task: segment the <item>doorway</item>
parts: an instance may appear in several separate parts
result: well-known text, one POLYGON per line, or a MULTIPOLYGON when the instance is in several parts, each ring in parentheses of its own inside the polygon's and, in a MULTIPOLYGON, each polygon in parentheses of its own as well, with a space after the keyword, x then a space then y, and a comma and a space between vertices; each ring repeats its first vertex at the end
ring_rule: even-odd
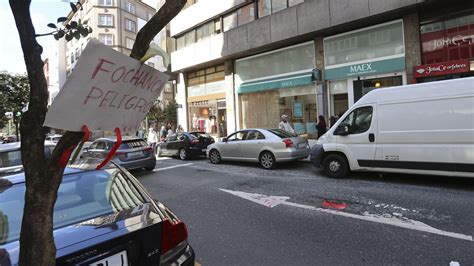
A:
POLYGON ((387 77, 370 79, 360 80, 354 80, 353 82, 354 96, 354 103, 356 102, 363 96, 372 90, 382 88, 394 86, 399 86, 403 84, 403 78, 400 74, 400 76, 387 77))

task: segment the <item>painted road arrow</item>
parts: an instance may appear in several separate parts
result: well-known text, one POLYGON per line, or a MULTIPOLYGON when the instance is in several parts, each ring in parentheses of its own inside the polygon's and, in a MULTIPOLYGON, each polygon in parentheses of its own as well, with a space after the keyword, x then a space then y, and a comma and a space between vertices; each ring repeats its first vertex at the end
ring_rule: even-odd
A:
POLYGON ((383 224, 419 231, 469 241, 474 241, 472 236, 463 234, 445 231, 432 227, 424 223, 404 217, 387 215, 382 216, 365 212, 361 215, 329 209, 321 208, 291 202, 287 201, 291 198, 284 196, 269 196, 261 194, 221 189, 219 190, 248 200, 261 205, 271 208, 273 208, 279 205, 285 205, 309 210, 318 212, 331 214, 350 218, 383 224))

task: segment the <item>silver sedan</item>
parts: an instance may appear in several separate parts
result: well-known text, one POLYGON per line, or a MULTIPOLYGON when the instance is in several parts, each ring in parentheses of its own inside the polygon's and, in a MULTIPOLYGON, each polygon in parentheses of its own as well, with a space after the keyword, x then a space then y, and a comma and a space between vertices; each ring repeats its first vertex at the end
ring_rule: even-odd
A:
POLYGON ((271 169, 275 167, 276 163, 291 161, 307 158, 310 153, 310 148, 307 140, 291 133, 277 129, 246 129, 234 133, 230 135, 221 142, 212 144, 207 147, 206 154, 212 164, 218 164, 223 160, 257 162, 265 169, 271 169))

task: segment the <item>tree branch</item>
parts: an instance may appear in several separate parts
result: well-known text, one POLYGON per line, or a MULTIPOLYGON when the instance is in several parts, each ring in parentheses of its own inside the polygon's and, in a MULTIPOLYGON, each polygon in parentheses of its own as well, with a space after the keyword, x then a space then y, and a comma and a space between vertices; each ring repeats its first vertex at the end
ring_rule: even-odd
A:
POLYGON ((129 56, 138 60, 142 58, 145 54, 149 47, 149 45, 153 39, 174 17, 179 13, 186 3, 186 0, 167 0, 157 13, 152 17, 138 33, 131 54, 129 56))

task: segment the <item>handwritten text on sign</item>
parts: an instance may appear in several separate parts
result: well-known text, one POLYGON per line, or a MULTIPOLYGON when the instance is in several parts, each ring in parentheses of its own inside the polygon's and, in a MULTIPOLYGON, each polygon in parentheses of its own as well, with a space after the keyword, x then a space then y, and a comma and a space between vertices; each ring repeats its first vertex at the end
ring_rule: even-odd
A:
POLYGON ((92 39, 83 52, 69 78, 55 99, 47 114, 44 125, 49 127, 74 131, 81 131, 82 125, 86 124, 92 130, 112 130, 117 127, 125 131, 131 131, 136 130, 160 94, 164 85, 168 81, 168 76, 151 67, 142 64, 138 61, 120 53, 92 39))

